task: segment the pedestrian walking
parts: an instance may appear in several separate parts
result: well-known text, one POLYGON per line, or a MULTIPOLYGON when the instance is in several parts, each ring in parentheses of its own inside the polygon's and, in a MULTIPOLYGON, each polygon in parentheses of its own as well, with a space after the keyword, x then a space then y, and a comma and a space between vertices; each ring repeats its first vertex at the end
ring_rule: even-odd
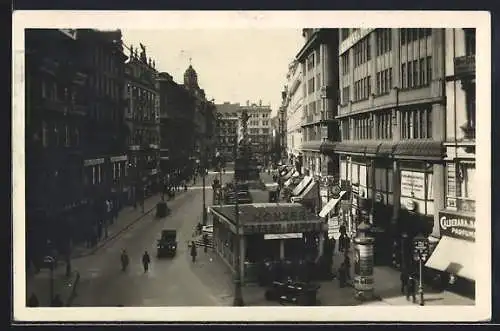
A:
POLYGON ((54 307, 63 307, 64 305, 61 298, 59 294, 56 294, 53 298, 51 302, 51 306, 54 307))
POLYGON ((142 257, 142 261, 144 270, 144 273, 148 272, 149 266, 149 265, 151 261, 150 257, 147 251, 145 251, 142 257))
POLYGON ((192 258, 192 259, 193 264, 196 260, 197 252, 196 248, 196 244, 193 240, 191 243, 191 249, 190 254, 192 258))
POLYGON ((404 270, 402 270, 400 275, 401 285, 401 294, 404 295, 407 293, 408 279, 409 278, 408 273, 404 270))
POLYGON ((197 226, 196 230, 197 228, 197 234, 200 235, 202 234, 203 226, 201 222, 198 222, 197 226))
POLYGON ((346 285, 346 266, 344 262, 342 262, 338 270, 338 274, 339 286, 340 288, 344 288, 346 285))
POLYGON ((416 303, 416 280, 414 276, 413 275, 409 275, 408 279, 408 283, 406 287, 407 289, 406 295, 406 299, 409 300, 411 295, 412 299, 412 303, 416 303))
POLYGON ((39 305, 39 301, 35 293, 32 293, 29 298, 27 304, 28 307, 38 307, 39 305))
POLYGON ((123 249, 121 255, 121 257, 122 271, 126 271, 127 268, 129 264, 129 257, 125 249, 123 249))
POLYGON ((346 254, 344 256, 344 262, 343 262, 345 266, 345 272, 346 278, 347 280, 351 280, 350 270, 351 268, 351 262, 349 257, 346 251, 346 254))
POLYGON ((205 253, 207 253, 209 242, 208 235, 205 233, 202 238, 203 238, 204 252, 205 253))

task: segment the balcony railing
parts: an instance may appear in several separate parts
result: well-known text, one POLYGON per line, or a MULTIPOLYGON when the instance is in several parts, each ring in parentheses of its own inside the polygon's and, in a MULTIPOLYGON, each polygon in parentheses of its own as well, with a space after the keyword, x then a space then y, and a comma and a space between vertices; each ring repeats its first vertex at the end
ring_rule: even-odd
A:
POLYGON ((474 75, 475 73, 475 55, 468 55, 466 56, 456 57, 454 60, 454 71, 456 76, 463 76, 474 75))

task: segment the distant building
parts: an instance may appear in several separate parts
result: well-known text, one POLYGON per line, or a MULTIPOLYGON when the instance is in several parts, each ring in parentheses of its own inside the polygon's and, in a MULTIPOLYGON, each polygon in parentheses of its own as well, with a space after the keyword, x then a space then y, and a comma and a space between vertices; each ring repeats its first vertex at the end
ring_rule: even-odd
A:
POLYGON ((216 145, 216 152, 219 152, 225 162, 233 162, 236 154, 236 141, 238 137, 238 128, 240 103, 233 104, 225 101, 225 103, 216 105, 216 145))
POLYGON ((168 73, 160 73, 157 79, 160 93, 161 143, 161 168, 164 175, 178 173, 187 173, 206 162, 207 167, 212 165, 215 154, 215 132, 216 128, 215 107, 212 101, 206 99, 204 90, 199 87, 197 73, 191 65, 185 71, 183 84, 176 83, 168 73))
POLYGON ((130 55, 126 64, 126 83, 125 90, 126 98, 125 117, 129 132, 128 140, 130 175, 132 185, 129 197, 132 202, 144 198, 143 194, 150 195, 158 190, 160 181, 159 164, 160 140, 159 95, 156 81, 157 71, 153 60, 147 58, 145 46, 140 53, 130 45, 130 55))
POLYGON ((251 103, 247 101, 246 105, 240 107, 240 112, 246 111, 249 115, 248 126, 248 137, 252 152, 257 161, 263 165, 268 163, 270 159, 271 126, 271 107, 268 105, 262 105, 262 102, 250 104, 251 103))
POLYGON ((297 54, 296 59, 300 64, 302 75, 302 110, 303 116, 302 125, 302 144, 303 162, 302 166, 304 174, 315 175, 320 177, 331 176, 338 178, 338 157, 333 151, 334 142, 340 140, 338 126, 335 120, 338 102, 338 29, 312 29, 308 28, 303 30, 305 44, 297 54))
POLYGON ((303 78, 302 67, 298 61, 294 60, 289 66, 289 70, 287 77, 285 110, 286 122, 286 150, 288 163, 295 165, 300 169, 302 166, 302 121, 305 120, 302 110, 304 97, 302 88, 303 82, 303 78))

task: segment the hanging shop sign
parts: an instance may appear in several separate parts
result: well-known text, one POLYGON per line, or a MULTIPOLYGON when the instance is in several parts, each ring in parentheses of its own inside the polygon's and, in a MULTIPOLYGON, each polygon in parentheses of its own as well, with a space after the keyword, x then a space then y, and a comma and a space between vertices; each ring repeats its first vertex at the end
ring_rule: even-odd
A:
POLYGON ((409 171, 401 171, 401 196, 408 197, 413 197, 417 199, 425 200, 425 173, 421 172, 409 171))
POLYGON ((264 234, 264 240, 287 239, 299 239, 303 237, 303 234, 301 233, 285 233, 283 234, 264 234))
POLYGON ((124 161, 127 161, 128 159, 127 155, 120 155, 122 156, 118 156, 110 157, 110 160, 112 163, 124 161))
POLYGON ((441 233, 443 235, 469 241, 475 242, 475 218, 473 217, 458 215, 453 214, 444 212, 439 212, 439 216, 441 233))
POLYGON ((91 166, 98 165, 104 163, 104 158, 100 158, 96 159, 92 159, 84 160, 84 166, 91 166))

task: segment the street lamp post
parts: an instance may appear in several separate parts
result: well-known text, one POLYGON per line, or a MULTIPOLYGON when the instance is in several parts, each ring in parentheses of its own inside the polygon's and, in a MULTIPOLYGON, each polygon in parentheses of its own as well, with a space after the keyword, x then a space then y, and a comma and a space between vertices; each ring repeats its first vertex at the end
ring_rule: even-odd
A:
POLYGON ((235 273, 235 277, 234 284, 235 282, 234 297, 233 306, 244 306, 244 303, 242 293, 242 285, 241 264, 242 262, 240 257, 241 251, 240 252, 241 236, 241 231, 239 213, 238 190, 237 182, 235 182, 235 212, 236 234, 236 241, 237 243, 235 247, 236 262, 235 273))

